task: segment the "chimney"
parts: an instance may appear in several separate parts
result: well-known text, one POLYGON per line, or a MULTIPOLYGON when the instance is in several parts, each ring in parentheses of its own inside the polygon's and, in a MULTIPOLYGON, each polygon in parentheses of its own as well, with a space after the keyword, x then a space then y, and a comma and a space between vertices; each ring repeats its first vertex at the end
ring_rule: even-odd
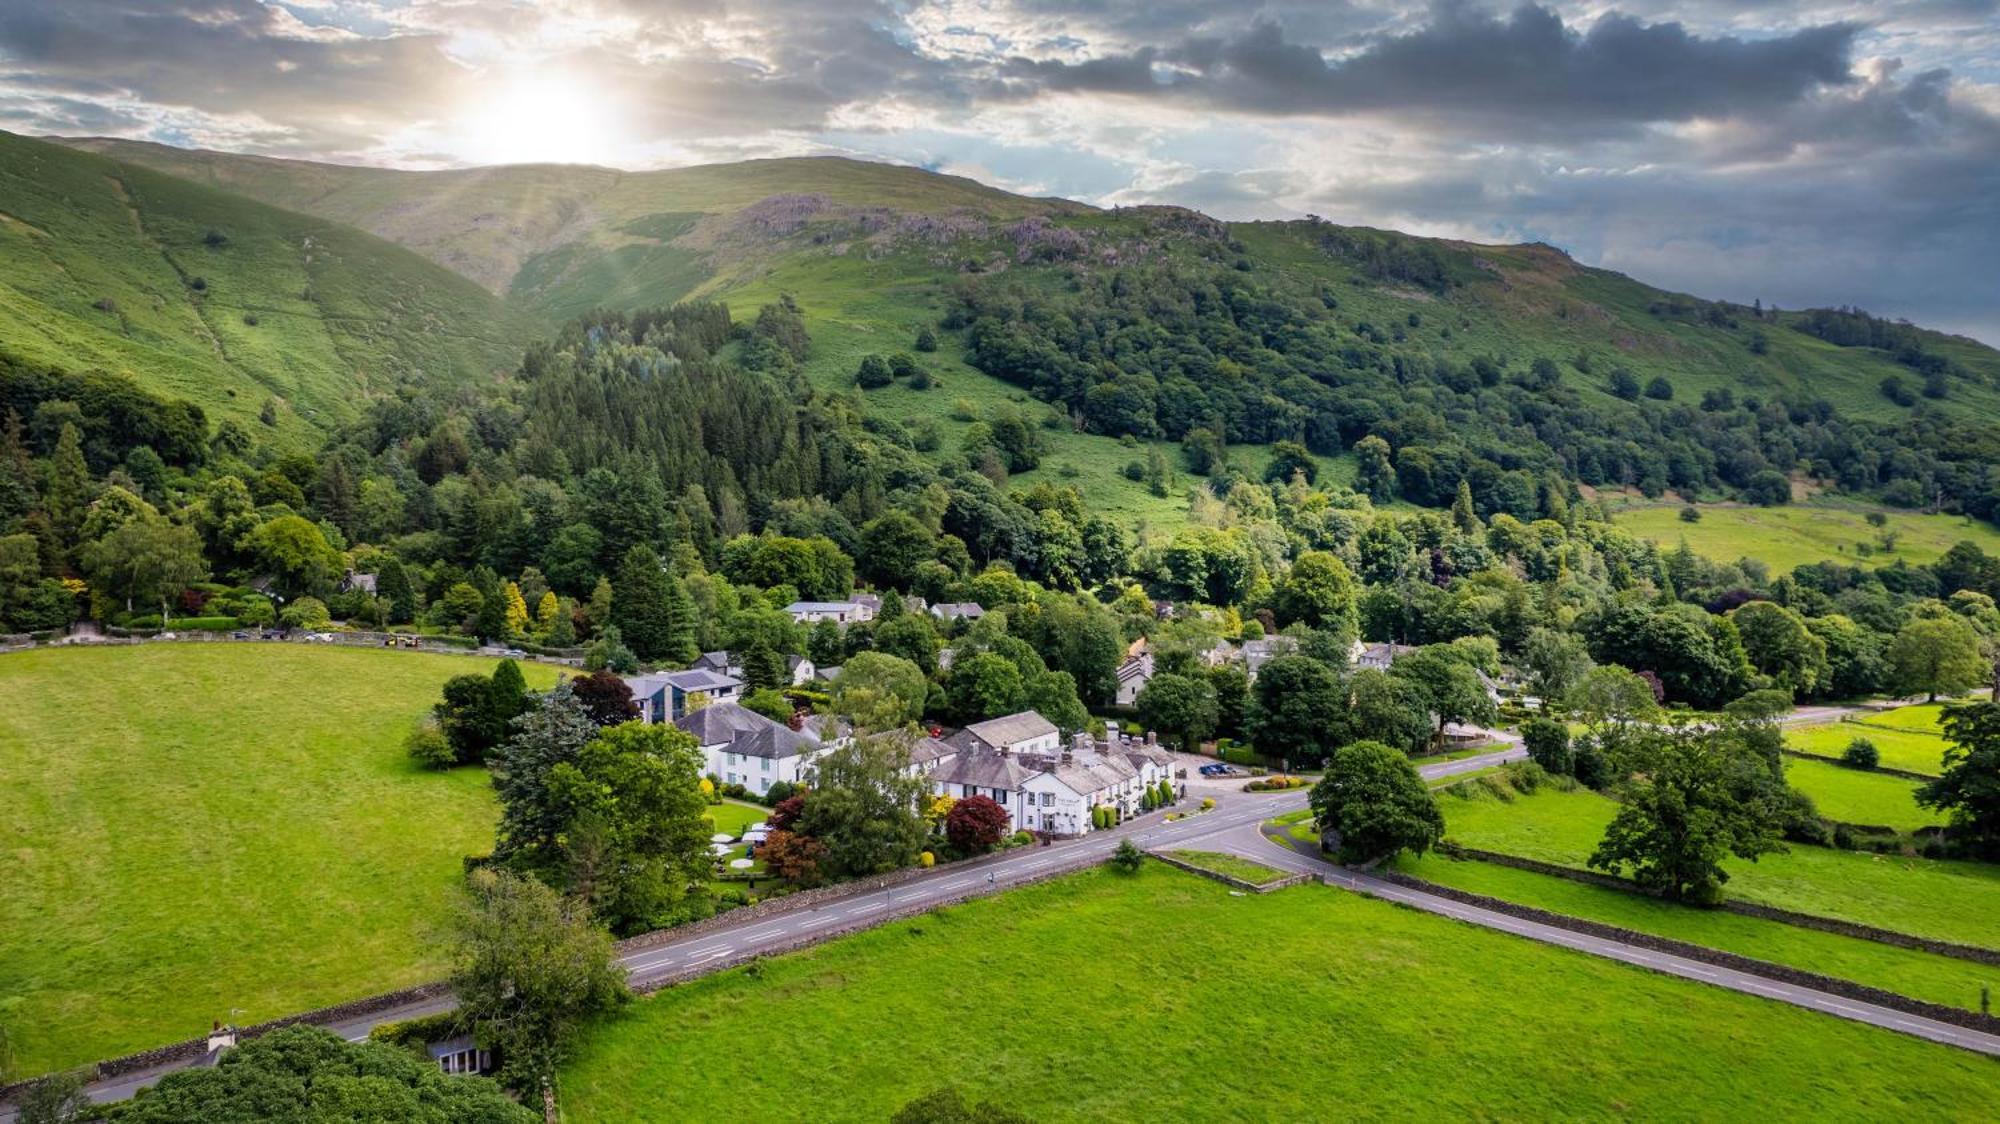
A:
POLYGON ((1148 747, 1156 747, 1158 743, 1157 734, 1150 730, 1146 733, 1145 744, 1148 747))

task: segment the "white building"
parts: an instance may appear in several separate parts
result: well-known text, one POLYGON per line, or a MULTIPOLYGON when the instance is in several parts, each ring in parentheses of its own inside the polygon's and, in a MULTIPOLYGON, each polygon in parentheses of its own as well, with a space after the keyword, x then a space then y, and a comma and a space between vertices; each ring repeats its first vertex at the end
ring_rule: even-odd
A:
POLYGON ((816 756, 828 747, 814 733, 798 731, 733 702, 706 706, 676 719, 675 725, 695 736, 705 760, 704 772, 719 778, 725 784, 739 784, 760 796, 780 781, 798 784, 816 756))
MULTIPOLYGON (((1062 749, 1053 725, 1031 711, 967 728, 927 752, 933 763, 924 769, 935 793, 961 799, 984 795, 1008 812, 1010 829, 1064 836, 1084 835, 1093 829, 1093 808, 1114 808, 1122 819, 1141 813, 1146 794, 1164 780, 1174 784, 1176 793, 1184 791, 1174 773, 1173 757, 1154 742, 1126 738, 1114 732, 1101 744, 1080 733, 1070 749, 1062 749), (1007 749, 1009 744, 1033 749, 1007 749)), ((919 753, 912 752, 913 767, 918 767, 919 753)))
POLYGON ((970 724, 963 730, 985 747, 1008 754, 1044 754, 1057 752, 1061 744, 1061 733, 1055 725, 1034 711, 1024 711, 1015 714, 970 724))
POLYGON ((857 600, 827 602, 809 601, 796 601, 787 606, 786 610, 798 624, 813 624, 822 621, 832 621, 841 625, 872 620, 876 611, 869 605, 857 600))
POLYGON ((1150 651, 1144 651, 1126 660, 1116 671, 1116 703, 1121 706, 1131 706, 1136 704, 1137 697, 1154 675, 1154 657, 1150 651))

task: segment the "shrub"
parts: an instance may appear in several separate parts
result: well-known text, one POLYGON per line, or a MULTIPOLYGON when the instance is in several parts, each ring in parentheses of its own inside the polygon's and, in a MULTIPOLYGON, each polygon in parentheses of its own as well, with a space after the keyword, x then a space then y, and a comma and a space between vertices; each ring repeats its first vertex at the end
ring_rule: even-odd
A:
POLYGON ((289 628, 319 629, 331 621, 331 615, 325 603, 316 598, 308 596, 299 598, 286 606, 280 615, 280 621, 289 628))
POLYGON ((774 808, 779 804, 797 794, 797 788, 792 782, 780 780, 771 785, 762 798, 762 802, 768 806, 774 808))
POLYGON ((1111 862, 1115 869, 1126 874, 1137 873, 1143 862, 1143 854, 1129 838, 1122 841, 1112 855, 1111 862))
POLYGON ((1215 806, 1215 800, 1212 798, 1204 798, 1201 803, 1202 810, 1212 810, 1215 806))
POLYGON ((1847 767, 1864 770, 1872 770, 1878 767, 1880 760, 1879 749, 1867 738, 1855 738, 1844 748, 1839 762, 1847 767))
POLYGON ((920 352, 935 352, 938 347, 938 339, 935 332, 927 326, 919 329, 914 341, 914 348, 920 352))
POLYGON ((424 722, 413 727, 405 739, 405 749, 414 762, 423 767, 438 770, 448 769, 457 763, 457 754, 440 728, 433 722, 424 722))
POLYGON ((1686 505, 1679 510, 1679 520, 1688 523, 1698 523, 1702 518, 1702 513, 1699 508, 1692 505, 1686 505))
POLYGON ((182 630, 209 631, 229 631, 238 627, 238 618, 231 616, 178 617, 171 622, 171 627, 182 630))
POLYGON ((869 354, 861 360, 857 370, 856 381, 863 389, 875 389, 889 385, 893 378, 892 371, 887 361, 881 355, 869 354))
POLYGON ((930 851, 923 851, 919 857, 919 865, 926 869, 934 867, 936 862, 934 853, 930 851))
POLYGON ((1526 723, 1521 730, 1524 743, 1531 760, 1548 773, 1568 775, 1575 771, 1575 758, 1571 748, 1568 729, 1561 723, 1545 718, 1535 718, 1526 723))
POLYGON ((1010 842, 1017 846, 1023 846, 1031 844, 1034 840, 1033 834, 1024 829, 1017 830, 1011 838, 1010 842))

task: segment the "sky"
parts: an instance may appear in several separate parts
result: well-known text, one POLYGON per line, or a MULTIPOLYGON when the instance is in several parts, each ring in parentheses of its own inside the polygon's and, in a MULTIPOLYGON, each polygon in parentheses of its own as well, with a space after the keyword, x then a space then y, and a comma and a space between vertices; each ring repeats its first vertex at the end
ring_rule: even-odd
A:
POLYGON ((1791 307, 1848 304, 2000 343, 2000 0, 1636 0, 1518 5, 1394 0, 815 0, 0 0, 0 128, 31 134, 107 135, 285 157, 424 168, 525 161, 587 162, 636 169, 782 155, 835 153, 921 165, 1015 190, 1104 204, 1176 203, 1231 220, 1302 216, 1488 242, 1549 241, 1587 262, 1702 296, 1791 307))

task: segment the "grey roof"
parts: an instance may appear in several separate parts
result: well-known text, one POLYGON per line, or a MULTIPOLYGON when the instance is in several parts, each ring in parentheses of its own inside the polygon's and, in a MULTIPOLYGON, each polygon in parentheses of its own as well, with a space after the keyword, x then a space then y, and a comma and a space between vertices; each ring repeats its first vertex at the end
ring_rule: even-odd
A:
POLYGON ((688 670, 666 673, 660 677, 684 692, 708 692, 742 687, 741 680, 704 668, 694 668, 688 670))
POLYGON ((710 704, 675 721, 677 727, 694 735, 701 746, 727 745, 729 752, 764 758, 781 759, 815 751, 820 747, 817 740, 734 702, 710 704))
POLYGON ((966 729, 981 741, 997 748, 1004 748, 1035 738, 1059 733, 1057 727, 1033 710, 1018 713, 967 725, 966 729))
POLYGON ((928 766, 959 754, 958 748, 934 738, 924 737, 912 746, 910 752, 910 760, 913 765, 928 766))
POLYGON ((930 607, 930 612, 941 617, 964 617, 969 619, 983 617, 985 611, 979 603, 963 602, 942 602, 930 607))
POLYGON ((734 664, 734 655, 726 649, 703 653, 693 664, 693 668, 725 672, 734 664))
POLYGON ((937 767, 929 776, 934 782, 957 785, 971 785, 981 788, 1004 789, 1010 790, 1017 789, 1037 772, 1016 760, 990 751, 961 753, 937 767))
POLYGON ((476 1042, 473 1036, 468 1034, 456 1036, 428 1044, 427 1048, 430 1058, 437 1059, 450 1055, 476 1049, 476 1042))
POLYGON ((824 602, 820 601, 795 601, 787 606, 787 612, 844 612, 851 611, 859 607, 858 603, 853 601, 824 602))

